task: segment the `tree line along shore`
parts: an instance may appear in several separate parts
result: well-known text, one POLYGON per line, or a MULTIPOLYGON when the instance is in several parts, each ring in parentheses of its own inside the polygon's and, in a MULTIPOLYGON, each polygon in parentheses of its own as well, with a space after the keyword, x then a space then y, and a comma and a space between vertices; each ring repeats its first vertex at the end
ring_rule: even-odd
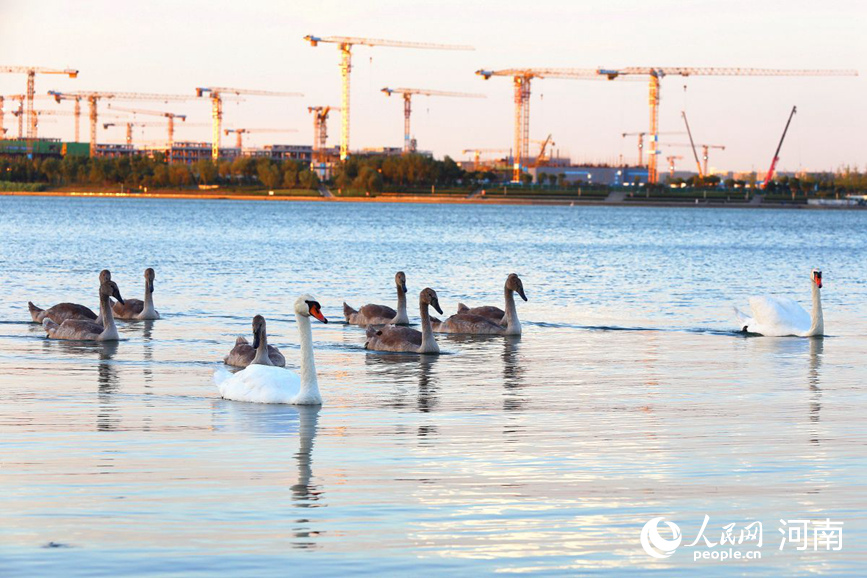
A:
POLYGON ((601 201, 611 198, 612 191, 621 191, 617 200, 627 203, 673 202, 742 204, 754 202, 759 194, 763 203, 806 204, 810 198, 839 199, 851 195, 864 195, 867 190, 867 174, 856 169, 844 168, 834 172, 805 174, 799 177, 781 176, 761 190, 755 187, 755 181, 722 180, 718 177, 679 179, 659 185, 611 186, 566 180, 564 174, 540 175, 537 183, 527 174, 521 184, 504 183, 504 172, 464 170, 448 156, 439 161, 423 155, 412 154, 400 156, 356 156, 335 167, 330 179, 322 181, 306 162, 244 157, 216 162, 203 160, 191 165, 167 162, 160 155, 107 158, 72 157, 48 158, 0 157, 0 192, 60 192, 85 189, 96 192, 157 193, 163 192, 201 194, 218 192, 225 195, 318 196, 323 185, 337 197, 381 197, 420 196, 466 198, 482 202, 486 200, 601 201))

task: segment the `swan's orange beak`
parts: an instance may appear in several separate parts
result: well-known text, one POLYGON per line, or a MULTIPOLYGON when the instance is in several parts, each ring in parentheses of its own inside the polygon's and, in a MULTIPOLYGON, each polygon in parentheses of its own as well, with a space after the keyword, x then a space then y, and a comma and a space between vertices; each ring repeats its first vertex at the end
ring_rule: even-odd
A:
POLYGON ((323 323, 327 324, 328 320, 324 316, 321 311, 320 307, 318 305, 314 305, 310 307, 310 313, 318 320, 323 323))

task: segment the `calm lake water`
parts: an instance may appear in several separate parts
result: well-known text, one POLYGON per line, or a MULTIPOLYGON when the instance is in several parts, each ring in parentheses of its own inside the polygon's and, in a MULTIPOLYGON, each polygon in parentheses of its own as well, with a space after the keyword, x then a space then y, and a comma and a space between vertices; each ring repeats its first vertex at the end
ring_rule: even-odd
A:
MULTIPOLYGON (((867 408, 865 356, 867 349, 867 212, 413 205, 0 197, 0 572, 3 576, 90 575, 474 575, 495 573, 712 575, 863 574, 867 561, 867 408), (438 338, 444 355, 431 357, 366 352, 363 330, 342 324, 342 303, 394 302, 393 275, 404 269, 411 295, 430 285, 448 314, 459 302, 502 305, 502 284, 510 271, 521 274, 529 301, 517 303, 525 334, 519 338, 438 338), (292 303, 303 292, 315 294, 332 323, 313 325, 319 382, 326 403, 320 409, 248 404, 221 400, 211 376, 238 334, 249 335, 253 314, 267 317, 270 343, 280 347, 295 370, 300 358, 292 303), (124 296, 142 298, 144 267, 156 268, 155 303, 164 319, 154 322, 118 322, 123 341, 110 346, 48 341, 40 326, 28 322, 27 300, 45 307, 64 300, 97 306, 96 273, 109 267, 124 296), (810 268, 824 269, 825 339, 745 337, 737 333, 731 305, 746 306, 750 294, 788 295, 810 309, 810 268), (729 549, 731 545, 689 546, 708 515, 705 536, 717 544, 725 526, 763 522, 761 560, 693 562, 694 552, 729 549), (781 549, 780 520, 828 520, 845 523, 842 551, 781 549), (669 559, 651 558, 638 540, 645 522, 659 516, 679 524, 684 542, 669 559)), ((417 299, 410 298, 410 317, 418 320, 417 299)))

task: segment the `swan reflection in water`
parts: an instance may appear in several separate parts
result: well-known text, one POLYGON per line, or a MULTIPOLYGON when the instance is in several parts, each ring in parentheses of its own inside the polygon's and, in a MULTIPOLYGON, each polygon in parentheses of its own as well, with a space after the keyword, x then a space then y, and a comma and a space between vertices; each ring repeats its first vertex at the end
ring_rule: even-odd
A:
POLYGON ((96 371, 97 381, 98 406, 96 426, 97 431, 110 431, 118 428, 120 421, 118 414, 119 410, 113 396, 119 390, 119 380, 117 366, 114 361, 114 356, 118 353, 119 342, 115 341, 96 342, 80 341, 54 341, 45 339, 42 346, 45 351, 61 352, 69 357, 91 359, 95 353, 98 360, 96 371))
MULTIPOLYGON (((418 384, 415 406, 418 411, 424 413, 429 413, 435 410, 440 401, 438 396, 439 382, 433 375, 433 369, 440 356, 434 355, 379 352, 368 352, 365 361, 365 365, 376 373, 378 377, 388 376, 385 382, 390 382, 400 385, 413 385, 418 384)), ((406 394, 406 389, 396 389, 387 403, 388 407, 403 408, 408 407, 409 403, 405 400, 406 394)), ((419 431, 419 436, 429 435, 436 432, 436 428, 432 426, 423 426, 419 431)))
MULTIPOLYGON (((816 425, 820 420, 821 400, 822 392, 820 386, 820 380, 823 351, 824 351, 824 337, 815 337, 809 339, 810 344, 809 355, 808 384, 811 393, 810 398, 810 421, 816 425)), ((811 442, 818 444, 819 442, 818 434, 814 432, 811 442)))
MULTIPOLYGON (((324 506, 324 490, 313 482, 313 463, 312 456, 321 406, 314 406, 236 402, 220 399, 213 403, 213 426, 216 431, 229 432, 251 437, 284 438, 298 437, 298 450, 293 455, 297 469, 294 481, 290 486, 293 504, 298 508, 312 508, 324 506)), ((321 534, 311 528, 313 522, 306 518, 295 519, 292 533, 298 541, 293 542, 293 547, 304 549, 319 547, 313 539, 321 534)))

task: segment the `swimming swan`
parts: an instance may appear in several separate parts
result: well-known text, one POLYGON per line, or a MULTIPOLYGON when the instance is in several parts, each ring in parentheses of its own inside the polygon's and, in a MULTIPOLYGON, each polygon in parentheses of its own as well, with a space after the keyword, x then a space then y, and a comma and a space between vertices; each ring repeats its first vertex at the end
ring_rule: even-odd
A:
POLYGON ((224 359, 225 364, 236 367, 245 368, 252 364, 271 366, 285 367, 285 358, 276 347, 268 345, 265 320, 261 315, 257 315, 253 318, 252 325, 254 339, 252 347, 245 338, 241 336, 237 338, 235 346, 224 359))
POLYGON ((153 268, 147 268, 144 273, 145 283, 144 301, 136 299, 129 299, 122 303, 119 302, 113 303, 112 308, 115 318, 127 320, 153 320, 160 319, 159 313, 154 309, 153 300, 154 285, 155 273, 153 268))
MULTIPOLYGON (((28 306, 33 322, 42 324, 45 319, 50 319, 56 323, 59 324, 68 319, 73 320, 83 320, 94 321, 101 325, 101 320, 97 318, 97 314, 87 307, 82 305, 64 302, 51 307, 45 310, 36 307, 32 302, 28 302, 28 306)), ((102 270, 99 275, 100 286, 106 282, 111 281, 111 275, 109 270, 102 270)))
POLYGON ((92 320, 68 319, 59 324, 48 318, 43 320, 43 326, 47 332, 49 338, 67 340, 108 341, 117 341, 119 336, 110 307, 110 296, 123 303, 117 284, 112 281, 107 281, 100 286, 99 294, 100 308, 100 318, 105 320, 104 326, 92 320))
POLYGON ((320 305, 312 296, 304 295, 296 300, 294 307, 300 336, 301 354, 300 376, 289 370, 279 367, 255 364, 232 375, 222 366, 214 373, 214 380, 223 398, 231 400, 258 403, 281 403, 299 405, 321 405, 322 401, 316 373, 310 317, 314 317, 325 324, 327 320, 322 314, 320 305))
POLYGON ((441 322, 437 319, 433 323, 435 332, 486 335, 521 335, 522 329, 517 313, 514 297, 516 291, 523 300, 527 301, 522 282, 517 274, 513 273, 508 276, 504 286, 505 302, 505 311, 493 306, 484 306, 470 309, 462 303, 458 305, 458 313, 441 322))
POLYGON ((762 297, 753 297, 749 299, 752 318, 736 308, 733 308, 744 332, 756 333, 768 336, 798 336, 805 337, 822 336, 824 332, 824 324, 820 293, 822 286, 822 272, 814 269, 811 274, 812 304, 812 313, 808 314, 801 306, 791 299, 766 296, 762 297))
POLYGON ((433 306, 438 313, 442 314, 437 295, 433 289, 426 288, 420 292, 419 300, 422 332, 408 327, 388 325, 378 330, 374 327, 368 327, 367 332, 368 340, 365 345, 365 349, 379 351, 429 353, 436 354, 440 351, 433 334, 428 306, 433 306))
POLYGON ((406 306, 406 275, 400 270, 395 276, 395 282, 397 289, 397 296, 398 300, 397 311, 385 305, 368 304, 363 306, 357 311, 344 302, 344 313, 347 323, 360 326, 389 324, 400 325, 408 325, 409 323, 406 306))

